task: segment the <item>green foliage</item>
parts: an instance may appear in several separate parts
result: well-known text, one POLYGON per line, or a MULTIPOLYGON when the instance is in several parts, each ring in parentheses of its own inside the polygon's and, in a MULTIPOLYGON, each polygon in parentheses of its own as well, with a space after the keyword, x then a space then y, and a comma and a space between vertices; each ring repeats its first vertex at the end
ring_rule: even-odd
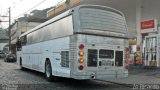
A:
POLYGON ((47 15, 47 11, 51 9, 52 7, 48 8, 47 8, 43 10, 34 10, 29 13, 31 14, 24 14, 24 16, 19 18, 18 17, 18 21, 32 21, 43 22, 47 20, 48 20, 47 15))

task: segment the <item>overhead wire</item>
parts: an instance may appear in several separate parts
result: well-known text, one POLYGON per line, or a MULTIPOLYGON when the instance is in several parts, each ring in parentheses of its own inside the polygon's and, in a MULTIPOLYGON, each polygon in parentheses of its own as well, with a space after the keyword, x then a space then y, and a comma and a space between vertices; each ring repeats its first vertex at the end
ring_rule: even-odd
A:
MULTIPOLYGON (((11 19, 15 19, 23 15, 32 10, 43 3, 44 2, 47 0, 44 0, 42 1, 28 10, 21 14, 15 17, 11 18, 11 19)), ((6 9, 7 13, 2 16, 7 16, 8 13, 8 8, 7 11, 6 9)), ((3 20, 0 19, 2 21, 6 19, 7 18, 9 17, 3 17, 3 20)), ((16 2, 13 2, 14 6, 12 7, 16 8, 15 7, 16 2)), ((22 0, 19 0, 19 2, 22 2, 22 0)))
POLYGON ((15 17, 13 17, 13 19, 17 18, 23 15, 32 10, 43 3, 44 2, 47 0, 44 0, 42 1, 33 7, 21 14, 15 17))

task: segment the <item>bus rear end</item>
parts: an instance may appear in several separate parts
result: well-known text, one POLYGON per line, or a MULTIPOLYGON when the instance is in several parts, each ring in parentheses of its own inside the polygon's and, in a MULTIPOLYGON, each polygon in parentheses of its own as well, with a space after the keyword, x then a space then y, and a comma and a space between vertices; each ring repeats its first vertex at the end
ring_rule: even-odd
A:
POLYGON ((76 44, 74 55, 76 55, 76 57, 75 57, 73 66, 74 68, 72 74, 74 78, 79 79, 95 79, 112 78, 118 78, 127 77, 128 75, 128 65, 126 61, 127 57, 126 59, 127 46, 124 44, 128 42, 127 41, 126 39, 116 38, 106 37, 102 36, 86 35, 78 34, 74 37, 77 38, 77 46, 76 44))
POLYGON ((127 77, 128 75, 128 64, 127 62, 128 58, 126 55, 129 49, 127 48, 128 46, 128 40, 127 42, 128 35, 128 31, 127 31, 125 19, 122 13, 114 9, 106 7, 100 6, 96 6, 92 5, 90 6, 80 6, 77 11, 76 15, 73 15, 74 29, 74 34, 71 38, 70 54, 71 64, 71 78, 80 79, 94 79, 115 78, 120 78, 127 77), (75 20, 78 18, 80 20, 75 20))

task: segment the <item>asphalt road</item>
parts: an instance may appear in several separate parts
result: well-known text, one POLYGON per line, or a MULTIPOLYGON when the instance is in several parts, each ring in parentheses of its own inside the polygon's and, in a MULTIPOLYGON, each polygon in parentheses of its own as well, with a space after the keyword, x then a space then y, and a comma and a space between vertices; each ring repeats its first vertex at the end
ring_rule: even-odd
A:
POLYGON ((44 78, 44 74, 30 70, 26 70, 22 71, 19 66, 15 63, 7 63, 2 60, 4 59, 0 59, 0 90, 134 90, 130 87, 126 87, 125 85, 117 84, 109 82, 96 80, 92 80, 80 81, 72 79, 61 78, 58 82, 49 82, 44 78))

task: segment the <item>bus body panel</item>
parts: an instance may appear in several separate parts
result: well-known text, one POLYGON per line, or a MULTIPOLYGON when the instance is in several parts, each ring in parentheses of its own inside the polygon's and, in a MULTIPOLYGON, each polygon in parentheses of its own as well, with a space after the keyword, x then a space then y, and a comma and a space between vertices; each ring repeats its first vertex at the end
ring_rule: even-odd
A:
MULTIPOLYGON (((43 56, 45 56, 44 59, 45 61, 47 57, 48 59, 49 57, 50 62, 51 60, 52 70, 52 74, 58 76, 66 77, 70 77, 70 71, 69 67, 65 68, 66 67, 62 67, 62 63, 63 63, 61 59, 62 50, 63 51, 69 51, 69 37, 65 37, 63 38, 59 38, 57 39, 44 42, 44 45, 42 46, 42 50, 44 54, 43 56)), ((45 65, 45 63, 42 64, 45 65)), ((41 67, 44 68, 44 66, 41 67)))
POLYGON ((24 67, 38 71, 43 72, 45 71, 44 66, 45 68, 45 60, 48 59, 50 60, 52 68, 52 74, 55 75, 56 75, 64 77, 70 77, 70 71, 69 67, 66 68, 61 66, 61 52, 64 51, 69 51, 69 47, 70 43, 69 45, 70 40, 69 37, 63 37, 65 38, 54 39, 56 40, 51 40, 43 42, 30 45, 24 46, 22 49, 22 54, 21 58, 23 58, 23 63, 22 61, 23 67, 24 67))

